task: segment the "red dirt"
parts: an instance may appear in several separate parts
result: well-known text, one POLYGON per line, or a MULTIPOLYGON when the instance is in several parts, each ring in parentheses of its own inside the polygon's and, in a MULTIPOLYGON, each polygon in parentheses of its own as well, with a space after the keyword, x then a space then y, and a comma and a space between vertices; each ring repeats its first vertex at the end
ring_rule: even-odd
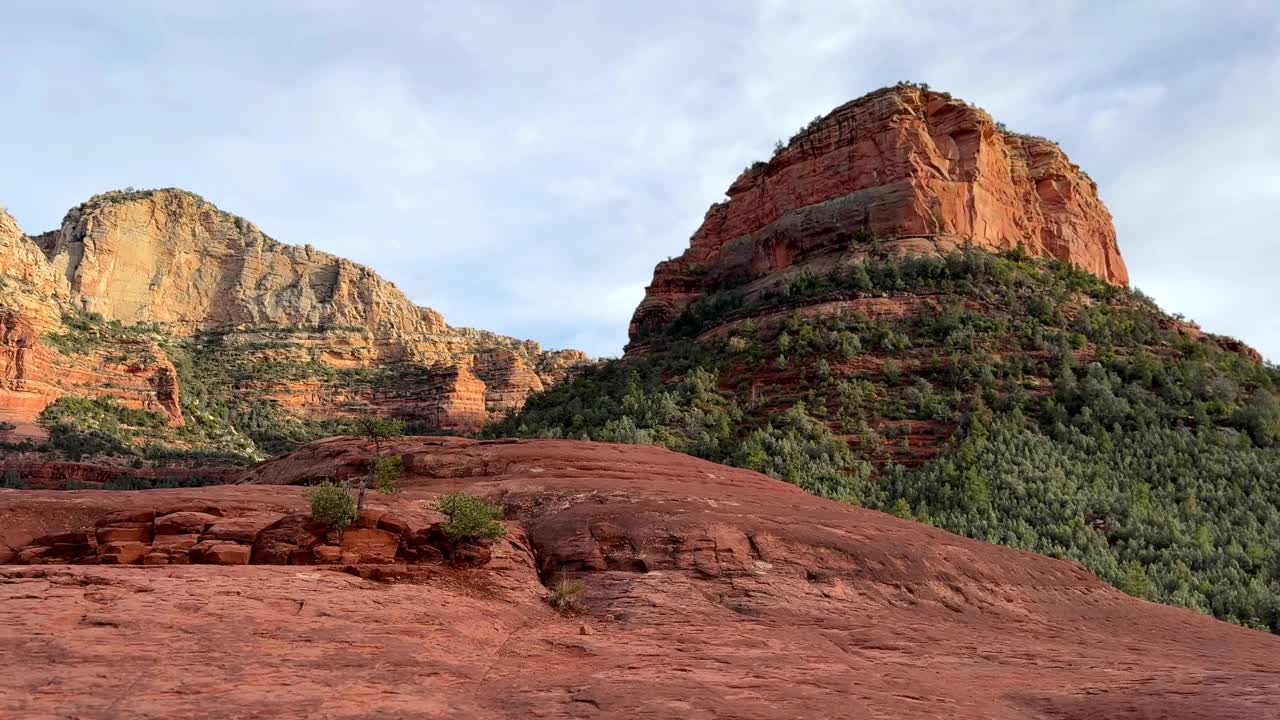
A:
MULTIPOLYGON (((763 476, 651 448, 574 442, 412 439, 395 444, 411 469, 404 494, 375 501, 395 513, 422 509, 440 493, 463 489, 504 503, 510 532, 485 566, 463 571, 436 564, 388 568, 396 582, 376 582, 317 566, 44 566, 0 568, 0 718, 709 718, 1204 719, 1280 717, 1280 638, 1125 596, 1071 563, 973 541, 897 518, 820 499, 763 476), (563 617, 546 605, 544 584, 577 577, 586 583, 584 616, 563 617)), ((206 504, 231 513, 296 510, 302 503, 300 487, 243 486, 130 492, 0 491, 0 517, 9 543, 94 522, 117 510, 206 504)), ((318 442, 253 470, 249 481, 293 484, 317 476, 355 473, 368 454, 356 440, 318 442)))

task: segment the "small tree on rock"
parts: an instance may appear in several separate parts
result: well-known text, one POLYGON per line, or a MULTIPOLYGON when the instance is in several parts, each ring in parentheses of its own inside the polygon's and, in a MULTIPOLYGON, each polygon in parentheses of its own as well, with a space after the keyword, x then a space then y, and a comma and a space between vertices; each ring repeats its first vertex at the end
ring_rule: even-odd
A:
POLYGON ((442 497, 437 503, 437 508, 449 518, 441 526, 441 530, 453 543, 473 542, 499 539, 506 533, 502 509, 497 505, 482 498, 462 493, 457 493, 442 497))
POLYGON ((403 426, 400 421, 368 413, 357 417, 356 425, 361 435, 373 443, 375 450, 369 473, 360 479, 356 508, 357 514, 364 509, 366 493, 371 477, 377 490, 385 494, 393 494, 399 492, 399 480, 403 473, 403 462, 400 456, 383 456, 383 442, 403 435, 403 426))
POLYGON ((327 479, 309 488, 306 495, 310 504, 311 516, 316 520, 341 532, 354 521, 358 513, 355 502, 350 495, 350 483, 346 482, 339 484, 327 479))

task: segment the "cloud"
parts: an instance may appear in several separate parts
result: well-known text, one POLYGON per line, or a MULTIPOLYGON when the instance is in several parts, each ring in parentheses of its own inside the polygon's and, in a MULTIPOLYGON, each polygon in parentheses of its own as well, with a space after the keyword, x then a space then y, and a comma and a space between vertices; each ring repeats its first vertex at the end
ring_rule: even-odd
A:
POLYGON ((10 140, 0 198, 31 232, 53 226, 65 210, 94 192, 127 185, 189 187, 287 242, 309 243, 372 266, 451 321, 601 354, 619 352, 629 316, 658 260, 681 252, 702 218, 740 170, 814 116, 869 90, 900 80, 925 81, 981 105, 1015 129, 1054 137, 1100 183, 1136 283, 1211 330, 1233 333, 1280 359, 1280 328, 1269 309, 1280 305, 1271 277, 1280 153, 1275 135, 1280 10, 1266 2, 1009 3, 996 0, 954 6, 921 1, 604 4, 575 2, 430 4, 332 1, 288 4, 60 3, 58 8, 25 7, 8 13, 0 63, 13 69, 0 128, 10 140))

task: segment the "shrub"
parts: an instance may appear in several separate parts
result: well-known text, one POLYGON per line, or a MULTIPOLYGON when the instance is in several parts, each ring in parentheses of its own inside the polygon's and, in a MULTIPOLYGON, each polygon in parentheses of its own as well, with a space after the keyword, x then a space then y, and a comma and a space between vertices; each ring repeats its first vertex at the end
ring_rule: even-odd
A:
POLYGON ((901 370, 898 364, 891 359, 887 359, 882 363, 881 373, 886 383, 893 385, 897 384, 901 379, 901 370))
POLYGON ((343 530, 355 520, 357 514, 355 501, 351 496, 349 483, 336 484, 329 479, 307 489, 306 495, 310 504, 311 516, 316 520, 338 530, 343 530))
POLYGON ((437 508, 449 518, 440 528, 448 538, 455 542, 473 542, 485 540, 495 540, 505 535, 505 526, 502 521, 503 514, 501 508, 485 499, 462 493, 456 493, 441 498, 437 503, 437 508))
POLYGON ((372 473, 376 490, 381 493, 390 495, 400 493, 399 480, 403 473, 403 460, 401 455, 389 455, 376 458, 373 464, 372 473))
POLYGON ((0 487, 7 489, 27 489, 27 483, 18 474, 16 470, 11 469, 4 472, 3 482, 0 482, 0 487))
POLYGON ((185 479, 175 478, 153 479, 129 476, 119 476, 108 479, 105 483, 86 482, 70 480, 62 482, 61 490, 95 490, 128 491, 202 487, 219 484, 217 480, 208 479, 202 476, 191 476, 185 479))
POLYGON ((582 598, 586 589, 585 583, 579 579, 562 578, 554 585, 548 598, 548 602, 557 610, 564 615, 576 615, 584 613, 586 608, 582 598))

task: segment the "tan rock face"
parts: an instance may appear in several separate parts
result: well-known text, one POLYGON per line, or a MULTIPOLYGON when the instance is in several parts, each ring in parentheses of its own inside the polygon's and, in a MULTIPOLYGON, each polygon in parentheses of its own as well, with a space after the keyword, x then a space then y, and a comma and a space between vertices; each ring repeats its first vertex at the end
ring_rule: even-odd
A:
POLYGON ((69 284, 47 262, 40 246, 21 231, 13 217, 0 207, 0 278, 15 282, 36 293, 62 299, 68 297, 69 284))
POLYGON ((247 325, 359 325, 379 336, 407 335, 443 329, 444 323, 438 313, 414 307, 400 291, 367 268, 309 247, 286 245, 269 238, 248 221, 223 212, 195 195, 179 190, 98 196, 69 213, 48 252, 50 262, 89 309, 126 323, 159 322, 186 328, 247 325))
POLYGON ((918 252, 946 251, 967 242, 981 248, 1010 249, 1022 242, 1029 253, 1066 260, 1115 284, 1129 282, 1109 213, 1098 196, 1096 184, 1051 141, 1002 131, 986 112, 947 95, 903 85, 878 91, 835 109, 795 136, 771 161, 750 167, 728 188, 728 200, 712 206, 683 256, 660 263, 630 326, 633 341, 642 325, 667 323, 696 296, 720 283, 750 281, 798 267, 833 254, 870 252, 873 237, 878 249, 918 252))
POLYGON ((100 194, 70 211, 59 229, 33 238, 24 235, 9 215, 0 210, 0 420, 17 427, 0 433, 0 440, 44 439, 46 433, 34 422, 41 410, 63 394, 108 395, 131 407, 163 411, 175 427, 185 423, 179 392, 180 379, 165 351, 158 347, 107 347, 76 354, 50 345, 45 335, 63 332, 62 315, 74 307, 126 325, 155 322, 166 332, 202 343, 207 337, 250 363, 313 363, 338 369, 372 368, 394 362, 422 367, 414 380, 393 388, 298 382, 267 377, 245 389, 307 419, 329 419, 362 408, 459 431, 474 431, 497 414, 522 405, 527 395, 559 380, 587 359, 580 351, 545 351, 535 343, 479 330, 450 327, 435 310, 415 306, 400 290, 368 268, 312 248, 278 243, 247 220, 220 210, 194 194, 177 189, 100 194))

